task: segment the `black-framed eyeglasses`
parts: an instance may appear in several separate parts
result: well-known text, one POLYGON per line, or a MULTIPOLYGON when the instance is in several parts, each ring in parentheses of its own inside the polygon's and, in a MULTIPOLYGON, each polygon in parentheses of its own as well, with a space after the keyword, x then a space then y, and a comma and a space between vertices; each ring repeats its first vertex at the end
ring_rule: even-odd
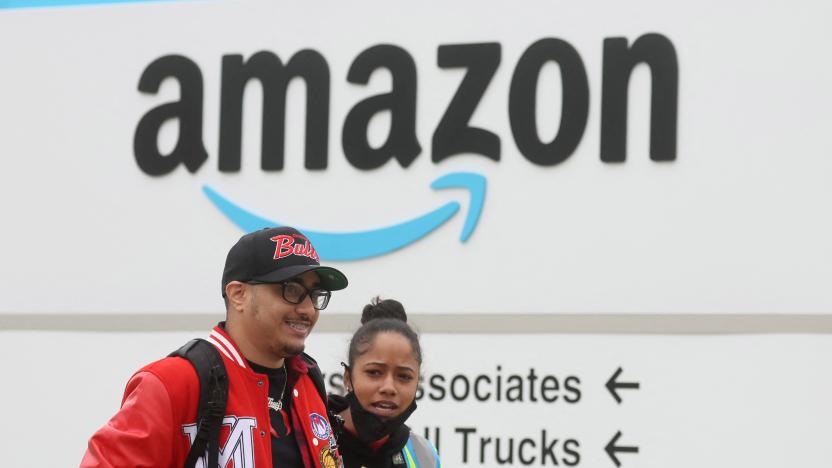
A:
MULTIPOLYGON (((270 284, 277 284, 281 285, 283 299, 292 304, 299 304, 303 302, 308 295, 310 297, 313 307, 317 310, 322 310, 326 308, 331 296, 331 291, 325 289, 317 288, 309 289, 304 285, 296 280, 287 280, 280 282, 270 284)), ((266 284, 258 282, 250 282, 250 284, 266 284)))

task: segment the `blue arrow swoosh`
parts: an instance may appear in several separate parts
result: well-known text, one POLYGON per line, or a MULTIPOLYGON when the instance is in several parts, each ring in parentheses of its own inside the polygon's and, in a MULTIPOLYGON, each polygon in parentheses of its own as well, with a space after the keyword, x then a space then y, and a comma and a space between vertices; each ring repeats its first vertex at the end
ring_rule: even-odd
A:
MULTIPOLYGON (((310 239, 314 245, 321 259, 333 261, 359 260, 389 253, 402 248, 422 238, 445 223, 459 210, 460 206, 458 202, 449 202, 433 211, 405 222, 386 227, 366 231, 335 233, 321 232, 300 228, 310 239)), ((431 187, 435 189, 458 188, 468 189, 470 193, 470 204, 460 241, 465 242, 470 237, 478 222, 484 201, 486 180, 483 176, 473 173, 451 173, 439 178, 432 183, 431 187)), ((269 226, 279 226, 285 223, 264 218, 248 211, 221 195, 206 184, 202 190, 212 203, 228 218, 245 232, 250 232, 269 226)))
POLYGON ((0 10, 5 9, 56 7, 69 7, 95 5, 124 4, 131 3, 154 3, 178 1, 180 0, 0 0, 0 10))
POLYGON ((474 230, 478 222, 483 207, 486 188, 486 180, 483 176, 473 173, 465 173, 461 172, 448 174, 435 180, 430 187, 434 189, 457 188, 461 187, 469 189, 470 195, 470 203, 468 213, 462 233, 460 237, 460 242, 466 242, 474 230))

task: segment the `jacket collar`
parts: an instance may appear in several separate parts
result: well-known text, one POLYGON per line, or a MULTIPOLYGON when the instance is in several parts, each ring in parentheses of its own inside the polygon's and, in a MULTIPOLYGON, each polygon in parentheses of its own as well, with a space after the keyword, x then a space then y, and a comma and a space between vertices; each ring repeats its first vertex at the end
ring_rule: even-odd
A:
MULTIPOLYGON (((243 368, 249 368, 246 360, 234 342, 225 330, 225 321, 218 323, 212 330, 207 339, 214 346, 229 359, 233 361, 243 368)), ((309 371, 309 364, 300 356, 292 356, 286 359, 286 364, 290 374, 307 374, 309 371)))
POLYGON ((207 338, 207 340, 229 359, 233 361, 241 367, 244 368, 249 368, 241 353, 231 338, 224 329, 225 322, 221 322, 216 326, 215 326, 207 338))

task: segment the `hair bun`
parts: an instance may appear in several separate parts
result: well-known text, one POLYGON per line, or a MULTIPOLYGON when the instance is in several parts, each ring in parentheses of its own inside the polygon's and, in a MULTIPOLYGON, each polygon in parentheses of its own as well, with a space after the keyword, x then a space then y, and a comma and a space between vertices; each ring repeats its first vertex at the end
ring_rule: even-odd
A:
POLYGON ((407 323, 407 316, 403 306, 400 302, 392 299, 381 299, 377 296, 368 304, 363 308, 361 320, 362 325, 372 320, 385 318, 390 319, 400 320, 407 323))

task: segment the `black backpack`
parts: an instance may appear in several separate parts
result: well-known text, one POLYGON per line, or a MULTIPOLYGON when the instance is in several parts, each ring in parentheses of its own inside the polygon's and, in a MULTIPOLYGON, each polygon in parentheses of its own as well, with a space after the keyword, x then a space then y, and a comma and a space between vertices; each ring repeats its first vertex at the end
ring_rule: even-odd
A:
POLYGON ((170 357, 182 357, 189 361, 195 369, 200 383, 200 392, 197 417, 198 425, 197 433, 183 467, 188 468, 194 467, 198 459, 208 451, 207 468, 217 468, 219 463, 219 433, 226 407, 228 394, 228 378, 224 363, 216 348, 210 343, 203 339, 193 339, 177 350, 171 353, 170 357))

